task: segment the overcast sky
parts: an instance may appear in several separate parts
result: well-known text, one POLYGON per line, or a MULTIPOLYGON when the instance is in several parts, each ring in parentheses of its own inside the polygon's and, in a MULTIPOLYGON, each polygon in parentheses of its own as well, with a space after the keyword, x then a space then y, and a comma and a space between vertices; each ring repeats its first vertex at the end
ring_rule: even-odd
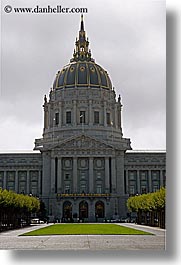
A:
POLYGON ((89 38, 92 55, 96 62, 108 71, 117 95, 121 94, 123 106, 123 136, 131 139, 132 149, 165 149, 166 135, 165 122, 166 118, 165 59, 165 1, 138 0, 98 0, 75 0, 50 0, 28 1, 16 0, 3 0, 1 8, 2 21, 1 32, 2 38, 1 45, 2 49, 1 64, 0 118, 0 151, 17 150, 32 150, 34 146, 34 138, 42 138, 43 126, 43 111, 42 107, 44 95, 49 93, 57 71, 67 64, 72 57, 75 39, 78 34, 80 22, 80 14, 29 14, 5 13, 3 8, 7 5, 14 7, 43 7, 60 5, 64 7, 87 7, 88 13, 84 15, 85 29, 89 38))

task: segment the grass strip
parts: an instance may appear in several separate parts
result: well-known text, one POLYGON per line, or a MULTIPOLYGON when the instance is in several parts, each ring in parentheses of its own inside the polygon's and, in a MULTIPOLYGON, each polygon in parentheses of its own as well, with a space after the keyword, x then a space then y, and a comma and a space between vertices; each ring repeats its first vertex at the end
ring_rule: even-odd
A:
POLYGON ((23 236, 29 236, 58 235, 153 235, 153 234, 139 230, 119 225, 113 224, 56 224, 46 227, 42 228, 20 235, 23 236))

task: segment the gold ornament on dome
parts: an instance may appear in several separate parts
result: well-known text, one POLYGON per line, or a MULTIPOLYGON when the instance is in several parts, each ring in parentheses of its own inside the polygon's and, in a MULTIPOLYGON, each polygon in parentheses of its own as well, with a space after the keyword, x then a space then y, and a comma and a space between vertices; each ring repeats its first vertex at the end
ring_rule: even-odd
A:
POLYGON ((81 65, 80 70, 82 73, 85 69, 85 67, 83 66, 82 67, 81 65))
POLYGON ((75 68, 73 67, 71 67, 70 70, 70 72, 73 72, 75 68))
POLYGON ((93 72, 95 72, 95 68, 94 67, 90 67, 90 70, 93 72))

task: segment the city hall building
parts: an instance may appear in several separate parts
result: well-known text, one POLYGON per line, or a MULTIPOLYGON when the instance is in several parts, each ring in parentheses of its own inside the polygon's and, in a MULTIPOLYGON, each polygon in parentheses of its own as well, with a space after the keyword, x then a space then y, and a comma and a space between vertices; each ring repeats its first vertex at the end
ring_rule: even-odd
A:
POLYGON ((73 56, 69 63, 57 72, 53 86, 48 97, 44 96, 44 120, 43 137, 35 140, 35 149, 40 153, 14 153, 0 154, 0 187, 20 193, 31 194, 38 197, 45 203, 48 215, 51 221, 55 218, 66 221, 78 218, 91 222, 126 217, 128 212, 126 205, 127 198, 131 195, 153 192, 164 186, 166 179, 166 156, 165 152, 132 151, 130 143, 130 139, 123 137, 122 128, 122 105, 120 95, 116 95, 110 78, 106 70, 96 63, 91 54, 89 47, 89 42, 84 29, 84 22, 82 15, 79 35, 76 40, 73 56))

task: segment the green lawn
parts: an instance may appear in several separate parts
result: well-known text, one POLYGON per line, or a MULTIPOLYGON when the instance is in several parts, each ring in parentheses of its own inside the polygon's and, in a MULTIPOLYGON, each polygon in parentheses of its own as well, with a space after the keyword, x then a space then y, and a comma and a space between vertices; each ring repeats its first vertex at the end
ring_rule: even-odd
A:
POLYGON ((148 233, 143 231, 114 224, 56 224, 44 228, 38 229, 34 231, 23 234, 21 235, 26 236, 33 236, 52 235, 151 235, 151 233, 148 233))

